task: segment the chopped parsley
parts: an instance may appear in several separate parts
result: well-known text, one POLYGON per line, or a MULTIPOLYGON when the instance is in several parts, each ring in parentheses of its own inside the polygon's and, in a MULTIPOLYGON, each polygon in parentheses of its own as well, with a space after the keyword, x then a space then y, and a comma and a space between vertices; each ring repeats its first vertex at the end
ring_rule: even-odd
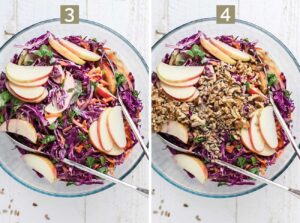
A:
POLYGON ((90 83, 93 87, 95 90, 97 88, 98 84, 97 82, 90 81, 90 83))
POLYGON ((82 141, 86 141, 87 140, 87 136, 83 133, 80 131, 78 134, 79 139, 82 141))
POLYGON ((205 54, 200 48, 197 44, 194 44, 191 49, 191 50, 186 51, 186 55, 187 54, 193 58, 197 56, 201 57, 199 58, 204 58, 205 56, 205 54))
POLYGON ((257 164, 257 160, 256 157, 252 156, 251 159, 252 164, 255 165, 257 164))
POLYGON ((249 43, 251 41, 247 38, 244 38, 244 41, 249 43))
POLYGON ((241 148, 241 145, 237 145, 236 148, 238 150, 242 149, 241 148))
POLYGON ((236 141, 236 138, 232 135, 230 135, 230 140, 231 142, 236 141))
POLYGON ((4 117, 3 114, 0 114, 0 123, 1 125, 4 121, 4 117))
POLYGON ((229 185, 228 184, 227 182, 219 182, 218 185, 218 187, 225 186, 229 185))
POLYGON ((54 57, 53 56, 53 52, 46 46, 48 45, 43 45, 39 48, 40 49, 36 51, 33 53, 39 57, 43 57, 46 56, 50 58, 54 57))
POLYGON ((75 185, 75 182, 73 181, 68 181, 66 185, 67 186, 75 185))
POLYGON ((7 91, 2 91, 4 92, 0 93, 0 108, 4 107, 8 101, 12 98, 11 94, 7 91))
POLYGON ((284 95, 289 98, 291 96, 292 92, 288 91, 289 90, 284 90, 284 95))
POLYGON ((252 168, 248 171, 250 172, 258 175, 259 173, 259 169, 256 167, 252 168))
POLYGON ((267 74, 268 86, 272 86, 278 82, 278 80, 275 74, 273 73, 269 73, 267 74))
POLYGON ((140 93, 141 92, 139 92, 136 90, 132 90, 132 95, 134 95, 137 99, 138 97, 140 93))
POLYGON ((88 156, 86 159, 86 165, 90 168, 92 168, 94 165, 96 161, 95 158, 88 156))
POLYGON ((244 167, 246 163, 247 159, 243 157, 238 157, 237 162, 238 166, 242 168, 244 168, 244 167))
POLYGON ((105 165, 106 161, 105 157, 101 156, 100 155, 99 161, 100 159, 100 164, 103 165, 105 165))
POLYGON ((81 96, 83 92, 81 83, 80 81, 76 81, 76 85, 75 89, 71 89, 74 90, 75 90, 72 100, 72 102, 76 102, 80 96, 81 96))
POLYGON ((51 130, 57 129, 55 128, 57 127, 56 123, 53 123, 47 127, 51 130))
POLYGON ((69 110, 68 115, 70 123, 74 118, 76 116, 80 114, 80 111, 76 106, 73 110, 69 110))
POLYGON ((194 142, 197 143, 201 143, 207 140, 206 137, 196 137, 195 139, 194 137, 194 142))
POLYGON ((44 139, 40 142, 42 142, 42 144, 47 144, 47 143, 55 141, 55 136, 53 135, 46 135, 44 139))
POLYGON ((246 91, 249 91, 250 87, 250 83, 248 82, 246 82, 246 91))
POLYGON ((107 167, 104 166, 99 168, 98 167, 97 171, 105 174, 107 173, 107 167))
POLYGON ((116 82, 118 87, 122 85, 126 82, 126 80, 125 76, 121 73, 116 73, 116 82))
POLYGON ((13 110, 15 113, 18 109, 23 103, 22 101, 18 99, 13 97, 11 100, 11 101, 13 105, 13 110))

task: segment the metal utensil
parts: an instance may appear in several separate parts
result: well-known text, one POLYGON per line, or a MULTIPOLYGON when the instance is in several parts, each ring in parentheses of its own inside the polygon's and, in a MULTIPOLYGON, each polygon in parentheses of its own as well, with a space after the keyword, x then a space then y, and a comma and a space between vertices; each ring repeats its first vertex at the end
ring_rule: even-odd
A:
MULTIPOLYGON (((119 90, 117 86, 117 100, 119 101, 124 115, 134 134, 142 148, 148 160, 149 160, 149 152, 147 147, 144 142, 142 137, 140 134, 138 129, 132 119, 127 109, 122 100, 122 99, 119 94, 119 90)), ((115 76, 115 70, 113 64, 111 64, 110 58, 109 60, 105 54, 107 60, 109 63, 113 73, 115 76)))
MULTIPOLYGON (((276 187, 288 192, 293 195, 300 199, 300 190, 297 190, 274 182, 261 176, 255 174, 243 169, 228 163, 218 159, 213 159, 212 162, 216 163, 221 166, 225 167, 234 171, 242 174, 252 178, 259 181, 276 187)), ((187 150, 176 145, 175 145, 167 140, 163 137, 161 135, 157 134, 160 138, 166 145, 179 152, 199 157, 199 156, 197 153, 187 150)))
MULTIPOLYGON (((59 160, 62 162, 70 166, 72 166, 76 168, 96 176, 114 183, 119 184, 132 189, 147 197, 149 196, 149 190, 144 188, 133 185, 122 181, 114 177, 102 173, 92 169, 80 164, 66 158, 62 159, 64 160, 59 160)), ((26 146, 12 138, 10 135, 6 134, 11 141, 17 146, 29 152, 46 156, 50 157, 49 156, 49 155, 43 152, 35 150, 31 148, 26 146)))

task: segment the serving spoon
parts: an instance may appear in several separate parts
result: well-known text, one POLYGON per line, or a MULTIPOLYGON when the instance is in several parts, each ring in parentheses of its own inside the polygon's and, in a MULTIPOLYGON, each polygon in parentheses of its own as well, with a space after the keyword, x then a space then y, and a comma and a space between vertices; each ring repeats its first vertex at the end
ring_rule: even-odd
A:
MULTIPOLYGON (((64 159, 58 161, 60 161, 68 165, 76 168, 101 178, 114 183, 119 184, 128 188, 130 188, 142 195, 148 197, 149 195, 149 190, 144 188, 133 185, 125 182, 109 175, 102 173, 83 165, 66 158, 62 158, 64 159)), ((50 157, 49 155, 43 152, 35 150, 19 142, 12 137, 8 134, 4 132, 0 133, 1 134, 5 133, 8 137, 13 143, 14 144, 22 149, 31 153, 37 154, 45 156, 50 157)))
MULTIPOLYGON (((255 174, 231 164, 226 162, 219 159, 212 159, 211 162, 213 162, 219 165, 227 168, 244 175, 252 178, 263 183, 274 186, 278 188, 288 192, 296 197, 300 199, 300 190, 295 189, 279 184, 261 176, 255 174)), ((178 146, 172 143, 159 134, 156 134, 166 145, 179 152, 182 153, 188 154, 200 158, 200 156, 196 153, 178 146)))
MULTIPOLYGON (((141 136, 139 131, 132 119, 126 107, 123 102, 122 98, 121 98, 119 93, 119 89, 117 86, 117 100, 118 100, 120 104, 124 115, 130 127, 138 141, 144 152, 144 155, 145 153, 147 159, 149 160, 149 153, 148 149, 143 140, 142 136, 141 136)), ((110 60, 107 56, 108 55, 104 54, 106 58, 109 63, 111 68, 114 75, 115 77, 115 70, 113 65, 110 60)))

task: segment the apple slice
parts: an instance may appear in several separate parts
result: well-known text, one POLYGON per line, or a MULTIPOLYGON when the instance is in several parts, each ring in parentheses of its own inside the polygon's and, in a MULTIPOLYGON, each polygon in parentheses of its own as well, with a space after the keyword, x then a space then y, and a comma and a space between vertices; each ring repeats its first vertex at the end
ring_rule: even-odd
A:
POLYGON ((103 76, 104 74, 104 79, 108 84, 108 88, 112 94, 115 94, 117 89, 116 78, 115 78, 113 73, 109 66, 105 63, 102 64, 102 68, 104 71, 103 76))
POLYGON ((161 132, 166 133, 170 135, 174 136, 181 140, 182 142, 187 143, 188 141, 188 130, 185 126, 180 123, 176 121, 168 121, 168 122, 163 124, 162 127, 161 132))
POLYGON ((204 67, 202 66, 175 66, 167 64, 160 62, 157 66, 157 72, 158 78, 166 82, 171 83, 177 83, 186 82, 194 79, 198 77, 202 74, 204 67))
POLYGON ((49 76, 53 68, 53 66, 23 66, 14 64, 10 62, 6 67, 6 74, 8 78, 9 79, 15 81, 13 82, 22 83, 27 83, 34 82, 39 80, 44 79, 49 76))
POLYGON ((101 152, 102 152, 108 155, 114 156, 118 156, 125 152, 124 151, 124 150, 120 148, 116 145, 113 142, 112 148, 110 151, 104 150, 101 145, 99 140, 98 133, 98 126, 97 128, 98 122, 96 121, 94 121, 91 125, 89 129, 89 137, 91 142, 93 146, 101 152))
POLYGON ((241 139, 244 146, 252 152, 257 154, 261 156, 269 156, 273 155, 276 151, 277 150, 270 148, 266 143, 263 150, 259 152, 254 149, 254 147, 251 142, 250 136, 249 129, 247 129, 243 128, 241 131, 241 139))
POLYGON ((198 98, 199 98, 200 94, 199 90, 196 90, 194 94, 192 95, 193 96, 185 100, 185 102, 192 102, 198 98))
POLYGON ((256 151, 260 152, 264 150, 265 144, 264 140, 260 132, 259 125, 259 116, 262 109, 256 110, 252 117, 250 121, 250 136, 251 142, 253 146, 256 151))
POLYGON ((9 75, 8 77, 7 75, 8 80, 12 83, 18 86, 25 87, 38 87, 43 85, 47 82, 49 78, 48 76, 42 79, 36 81, 25 83, 21 83, 17 82, 14 80, 10 79, 9 75))
POLYGON ((63 39, 59 39, 59 41, 62 45, 68 49, 73 53, 82 59, 88 61, 96 61, 100 60, 100 56, 97 54, 81 47, 69 41, 63 39))
POLYGON ((119 106, 115 106, 110 110, 107 121, 107 126, 110 136, 112 137, 113 141, 118 147, 122 149, 125 148, 127 143, 125 130, 123 116, 122 112, 122 108, 119 106))
POLYGON ((56 168, 52 162, 48 159, 45 157, 40 156, 33 154, 26 154, 22 156, 22 158, 28 166, 43 176, 48 182, 53 183, 56 181, 57 177, 57 172, 56 168))
POLYGON ((41 87, 30 87, 32 88, 18 86, 10 82, 8 82, 8 84, 11 90, 16 94, 21 97, 29 100, 33 100, 38 98, 41 97, 46 89, 45 88, 40 86, 41 87))
POLYGON ((201 45, 202 45, 204 49, 205 49, 211 54, 222 61, 226 62, 226 63, 234 65, 235 63, 236 65, 236 61, 234 60, 218 48, 213 45, 210 41, 204 38, 200 38, 201 45))
POLYGON ((235 48, 230 46, 227 44, 213 38, 209 40, 211 41, 211 43, 222 51, 230 57, 237 60, 245 61, 249 61, 251 58, 251 56, 247 53, 241 51, 235 48))
POLYGON ((176 99, 177 100, 184 100, 188 99, 193 96, 197 89, 196 88, 192 86, 193 87, 181 87, 181 88, 169 86, 161 82, 160 84, 165 93, 172 98, 176 99))
POLYGON ((245 128, 242 128, 240 133, 241 139, 242 142, 245 147, 251 151, 255 151, 254 146, 252 144, 250 136, 249 129, 245 128))
POLYGON ((97 94, 105 98, 111 98, 111 97, 115 98, 115 97, 106 87, 102 86, 99 84, 98 83, 96 90, 96 94, 97 94))
POLYGON ((163 79, 160 79, 160 81, 167 85, 174 87, 186 87, 193 86, 198 83, 198 82, 200 78, 200 77, 201 76, 197 77, 191 80, 184 82, 176 83, 168 82, 163 79))
POLYGON ((192 156, 187 155, 183 154, 178 154, 173 156, 178 165, 183 169, 190 173, 202 184, 206 182, 208 178, 208 171, 204 163, 199 159, 192 156))
POLYGON ((16 134, 20 135, 26 138, 31 141, 31 142, 36 143, 37 139, 37 134, 35 129, 32 124, 27 121, 19 119, 10 119, 6 121, 0 126, 0 131, 13 133, 16 134))
POLYGON ((67 96, 65 99, 64 107, 62 108, 58 108, 58 106, 54 103, 52 102, 45 107, 45 111, 48 113, 53 114, 61 113, 68 107, 75 92, 75 89, 76 85, 75 81, 73 77, 70 73, 67 73, 66 76, 64 83, 63 89, 67 92, 67 96))
POLYGON ((103 111, 100 115, 98 119, 98 136, 101 146, 104 150, 109 151, 112 149, 113 142, 112 138, 109 133, 109 131, 107 125, 108 120, 108 116, 111 111, 112 108, 107 108, 107 109, 103 111))
POLYGON ((57 65, 56 67, 61 75, 60 77, 56 78, 52 78, 54 82, 58 84, 62 84, 64 82, 65 76, 65 72, 64 72, 62 67, 61 65, 57 65))
POLYGON ((246 91, 250 94, 257 94, 261 96, 266 100, 269 98, 265 95, 257 88, 252 84, 249 84, 249 89, 246 91))
POLYGON ((48 40, 51 47, 55 50, 61 55, 66 58, 72 61, 77 64, 82 65, 86 62, 80 58, 68 49, 62 45, 56 40, 52 37, 49 37, 48 40))
POLYGON ((263 139, 264 139, 265 142, 269 147, 274 149, 277 148, 278 144, 278 138, 276 129, 276 125, 272 106, 266 106, 268 107, 263 108, 261 112, 260 111, 259 122, 259 129, 263 139))

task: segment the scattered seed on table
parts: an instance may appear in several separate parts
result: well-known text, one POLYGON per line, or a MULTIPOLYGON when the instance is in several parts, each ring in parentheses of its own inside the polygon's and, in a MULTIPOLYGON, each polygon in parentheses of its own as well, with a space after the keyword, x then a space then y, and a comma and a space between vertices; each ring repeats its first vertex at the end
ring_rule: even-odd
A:
POLYGON ((49 214, 45 214, 45 218, 46 220, 50 220, 49 216, 47 215, 49 214))
POLYGON ((189 207, 188 204, 184 203, 183 206, 185 207, 189 207))
POLYGON ((37 207, 38 205, 36 203, 32 203, 32 206, 37 207))
POLYGON ((161 211, 161 216, 163 216, 164 212, 165 211, 161 211))
POLYGON ((0 191, 0 195, 1 193, 3 196, 5 189, 3 187, 0 191))
POLYGON ((13 210, 10 210, 10 215, 14 214, 13 213, 13 210))
POLYGON ((152 189, 152 195, 155 195, 155 189, 152 189))
POLYGON ((153 214, 158 214, 158 212, 159 211, 155 210, 154 209, 153 214))
POLYGON ((159 210, 163 209, 162 208, 161 204, 158 209, 159 210))
POLYGON ((197 221, 201 221, 201 217, 200 219, 199 215, 195 215, 197 216, 195 217, 197 221))
POLYGON ((161 200, 161 204, 165 203, 164 202, 164 200, 161 200))
POLYGON ((5 209, 4 210, 3 208, 2 213, 7 213, 9 211, 5 209))

